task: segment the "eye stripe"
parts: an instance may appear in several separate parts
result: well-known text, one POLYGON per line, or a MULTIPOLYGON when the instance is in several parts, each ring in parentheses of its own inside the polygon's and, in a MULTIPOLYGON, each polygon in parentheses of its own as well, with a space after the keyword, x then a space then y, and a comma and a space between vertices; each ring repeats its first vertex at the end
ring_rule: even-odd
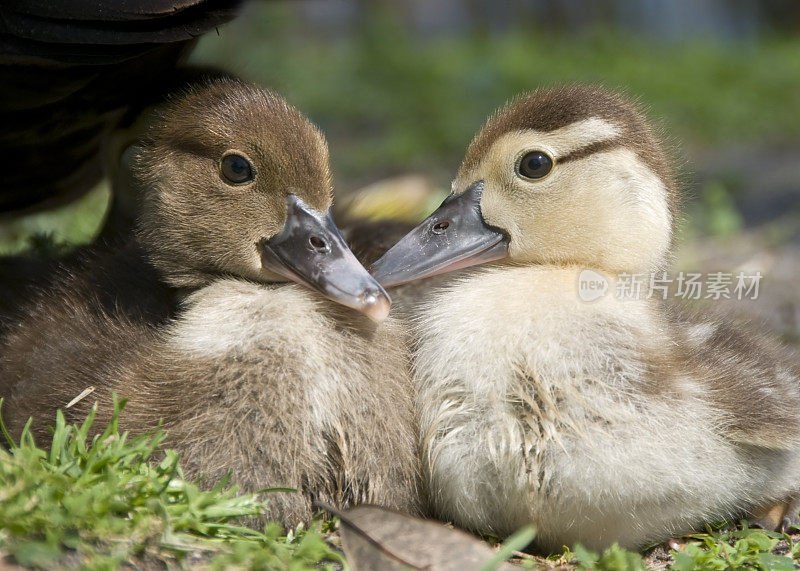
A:
POLYGON ((596 142, 574 150, 563 156, 558 157, 557 160, 559 164, 571 161, 582 159, 596 153, 603 152, 623 146, 624 142, 620 137, 612 139, 596 142))
POLYGON ((529 131, 531 138, 536 138, 540 144, 548 145, 556 154, 568 155, 587 146, 619 138, 623 132, 619 126, 598 117, 592 117, 549 131, 538 132, 529 131))

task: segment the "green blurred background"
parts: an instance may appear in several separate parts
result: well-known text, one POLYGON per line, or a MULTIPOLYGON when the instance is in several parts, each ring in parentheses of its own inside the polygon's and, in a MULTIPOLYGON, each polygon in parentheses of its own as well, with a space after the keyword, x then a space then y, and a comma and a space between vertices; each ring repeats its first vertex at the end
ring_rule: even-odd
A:
MULTIPOLYGON (((489 113, 514 95, 540 86, 577 81, 596 82, 625 91, 645 105, 672 150, 688 198, 683 233, 687 240, 721 239, 724 246, 745 235, 747 243, 774 245, 800 243, 800 3, 787 0, 710 0, 663 2, 652 0, 602 0, 590 3, 552 0, 427 0, 392 1, 344 0, 297 0, 249 3, 238 20, 202 38, 191 61, 219 66, 280 92, 315 121, 329 137, 338 196, 343 202, 352 191, 383 180, 378 187, 417 196, 446 189, 464 150, 489 113), (757 237, 746 233, 758 228, 757 237)), ((7 253, 30 247, 32 235, 49 234, 56 243, 85 243, 96 234, 109 198, 105 185, 67 208, 0 224, 0 252, 7 253)))

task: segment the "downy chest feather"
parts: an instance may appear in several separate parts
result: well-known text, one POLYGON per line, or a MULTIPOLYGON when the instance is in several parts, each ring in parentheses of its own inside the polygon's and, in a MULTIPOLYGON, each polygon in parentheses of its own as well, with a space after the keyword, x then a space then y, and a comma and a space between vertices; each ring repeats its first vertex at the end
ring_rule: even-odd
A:
POLYGON ((419 311, 415 329, 415 371, 424 459, 435 505, 469 527, 504 532, 531 519, 530 513, 545 514, 577 495, 599 501, 628 474, 630 481, 627 490, 648 486, 646 471, 654 470, 664 449, 652 446, 653 439, 664 440, 668 424, 676 425, 689 410, 671 411, 667 399, 642 398, 656 389, 648 386, 646 358, 649 348, 641 339, 656 338, 657 327, 646 306, 631 304, 622 309, 613 301, 585 304, 575 295, 575 271, 544 276, 541 270, 515 268, 497 272, 477 272, 434 295, 419 311), (643 470, 624 470, 627 464, 643 466, 643 470))

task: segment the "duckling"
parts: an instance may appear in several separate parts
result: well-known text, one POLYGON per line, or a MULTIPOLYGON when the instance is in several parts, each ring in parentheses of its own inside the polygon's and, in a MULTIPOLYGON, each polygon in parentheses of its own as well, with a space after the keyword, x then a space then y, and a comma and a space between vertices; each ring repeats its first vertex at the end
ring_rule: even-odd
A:
POLYGON ((775 523, 797 522, 798 503, 793 500, 800 486, 800 369, 784 350, 765 337, 737 331, 723 320, 686 316, 654 296, 627 300, 613 294, 621 276, 663 271, 668 262, 679 203, 673 166, 643 114, 624 97, 597 87, 579 85, 535 91, 512 102, 488 120, 469 147, 446 201, 373 265, 373 276, 386 287, 459 269, 422 295, 409 311, 424 479, 436 516, 477 532, 505 535, 528 523, 536 526, 538 547, 548 551, 576 543, 598 550, 615 542, 634 549, 696 529, 705 522, 771 513, 775 523), (578 296, 579 274, 587 268, 608 282, 608 294, 590 303, 578 296))
POLYGON ((166 445, 179 451, 186 475, 214 483, 231 471, 241 490, 252 492, 272 487, 292 487, 301 493, 268 493, 269 517, 291 527, 311 517, 311 502, 317 499, 343 506, 369 501, 409 512, 417 511, 418 474, 409 366, 401 325, 387 317, 390 299, 348 249, 329 214, 332 198, 327 146, 321 133, 301 114, 276 95, 238 81, 218 80, 190 89, 168 103, 138 151, 133 174, 141 187, 142 203, 137 241, 121 251, 87 253, 83 266, 62 271, 53 286, 41 292, 10 326, 0 349, 0 395, 7 399, 3 416, 12 433, 19 434, 28 417, 34 417, 37 436, 47 436, 45 424, 61 407, 70 421, 78 421, 99 401, 98 425, 109 420, 112 391, 129 400, 122 419, 123 427, 139 432, 155 428, 161 419, 168 435, 166 445), (170 313, 170 293, 182 301, 176 314, 170 313))

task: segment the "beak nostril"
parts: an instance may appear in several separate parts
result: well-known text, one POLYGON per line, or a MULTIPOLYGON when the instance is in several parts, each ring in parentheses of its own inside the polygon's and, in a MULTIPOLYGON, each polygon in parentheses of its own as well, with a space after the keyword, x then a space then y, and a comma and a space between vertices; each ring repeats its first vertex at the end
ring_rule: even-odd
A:
POLYGON ((325 251, 329 248, 327 242, 323 239, 317 236, 311 235, 308 241, 312 249, 321 252, 325 251))
POLYGON ((432 232, 436 234, 441 234, 445 232, 450 225, 450 220, 443 220, 436 223, 432 226, 432 232))

